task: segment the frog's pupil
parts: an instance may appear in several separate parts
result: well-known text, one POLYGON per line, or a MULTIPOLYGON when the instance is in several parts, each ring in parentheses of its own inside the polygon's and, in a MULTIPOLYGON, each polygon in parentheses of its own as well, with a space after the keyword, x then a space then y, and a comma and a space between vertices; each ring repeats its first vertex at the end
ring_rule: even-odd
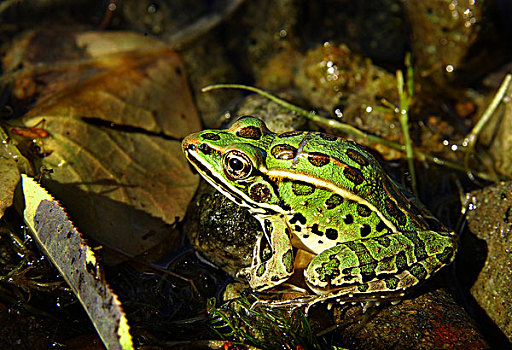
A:
POLYGON ((233 158, 229 160, 229 164, 232 170, 237 171, 239 171, 243 169, 244 167, 243 163, 240 159, 236 158, 233 158))

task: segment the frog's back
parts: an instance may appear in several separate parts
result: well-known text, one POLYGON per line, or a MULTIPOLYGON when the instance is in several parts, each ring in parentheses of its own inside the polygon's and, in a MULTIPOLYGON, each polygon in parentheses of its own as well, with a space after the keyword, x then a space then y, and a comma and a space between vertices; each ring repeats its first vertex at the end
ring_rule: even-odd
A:
POLYGON ((267 151, 266 164, 270 178, 278 179, 280 195, 294 214, 289 219, 290 225, 296 236, 310 246, 313 238, 318 246, 333 245, 339 242, 375 237, 398 231, 416 231, 426 226, 418 210, 413 209, 398 187, 390 180, 374 157, 358 144, 328 134, 309 132, 289 132, 276 136, 267 151))

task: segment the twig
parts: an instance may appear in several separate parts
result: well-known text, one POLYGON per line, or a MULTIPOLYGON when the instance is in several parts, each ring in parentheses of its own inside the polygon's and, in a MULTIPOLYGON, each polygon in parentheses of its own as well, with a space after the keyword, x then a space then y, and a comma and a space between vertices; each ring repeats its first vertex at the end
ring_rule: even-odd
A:
POLYGON ((473 153, 476 143, 478 136, 484 127, 489 121, 496 111, 498 107, 502 101, 510 85, 512 78, 512 74, 507 74, 493 99, 471 131, 466 137, 463 142, 463 146, 467 147, 464 159, 464 168, 467 174, 470 179, 474 179, 473 172, 469 168, 469 156, 473 153))

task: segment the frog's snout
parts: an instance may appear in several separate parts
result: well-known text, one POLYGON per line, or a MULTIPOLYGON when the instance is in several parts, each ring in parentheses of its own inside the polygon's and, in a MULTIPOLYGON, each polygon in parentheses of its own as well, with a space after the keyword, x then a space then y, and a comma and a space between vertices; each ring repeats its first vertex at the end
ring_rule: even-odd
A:
POLYGON ((182 149, 185 154, 186 154, 191 151, 194 152, 195 152, 197 148, 198 140, 196 136, 196 134, 192 134, 185 137, 182 142, 182 149))

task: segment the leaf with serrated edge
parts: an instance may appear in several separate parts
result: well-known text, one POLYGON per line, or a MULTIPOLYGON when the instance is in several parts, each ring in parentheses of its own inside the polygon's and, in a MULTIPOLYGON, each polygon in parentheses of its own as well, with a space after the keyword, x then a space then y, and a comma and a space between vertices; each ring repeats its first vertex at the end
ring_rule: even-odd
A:
POLYGON ((126 317, 121 307, 121 303, 108 286, 104 278, 103 270, 99 264, 94 253, 87 245, 73 225, 58 202, 44 190, 41 186, 28 176, 22 174, 22 184, 25 203, 24 220, 31 230, 34 238, 40 246, 47 257, 52 261, 80 301, 88 314, 103 342, 108 349, 133 349, 132 341, 126 317))

